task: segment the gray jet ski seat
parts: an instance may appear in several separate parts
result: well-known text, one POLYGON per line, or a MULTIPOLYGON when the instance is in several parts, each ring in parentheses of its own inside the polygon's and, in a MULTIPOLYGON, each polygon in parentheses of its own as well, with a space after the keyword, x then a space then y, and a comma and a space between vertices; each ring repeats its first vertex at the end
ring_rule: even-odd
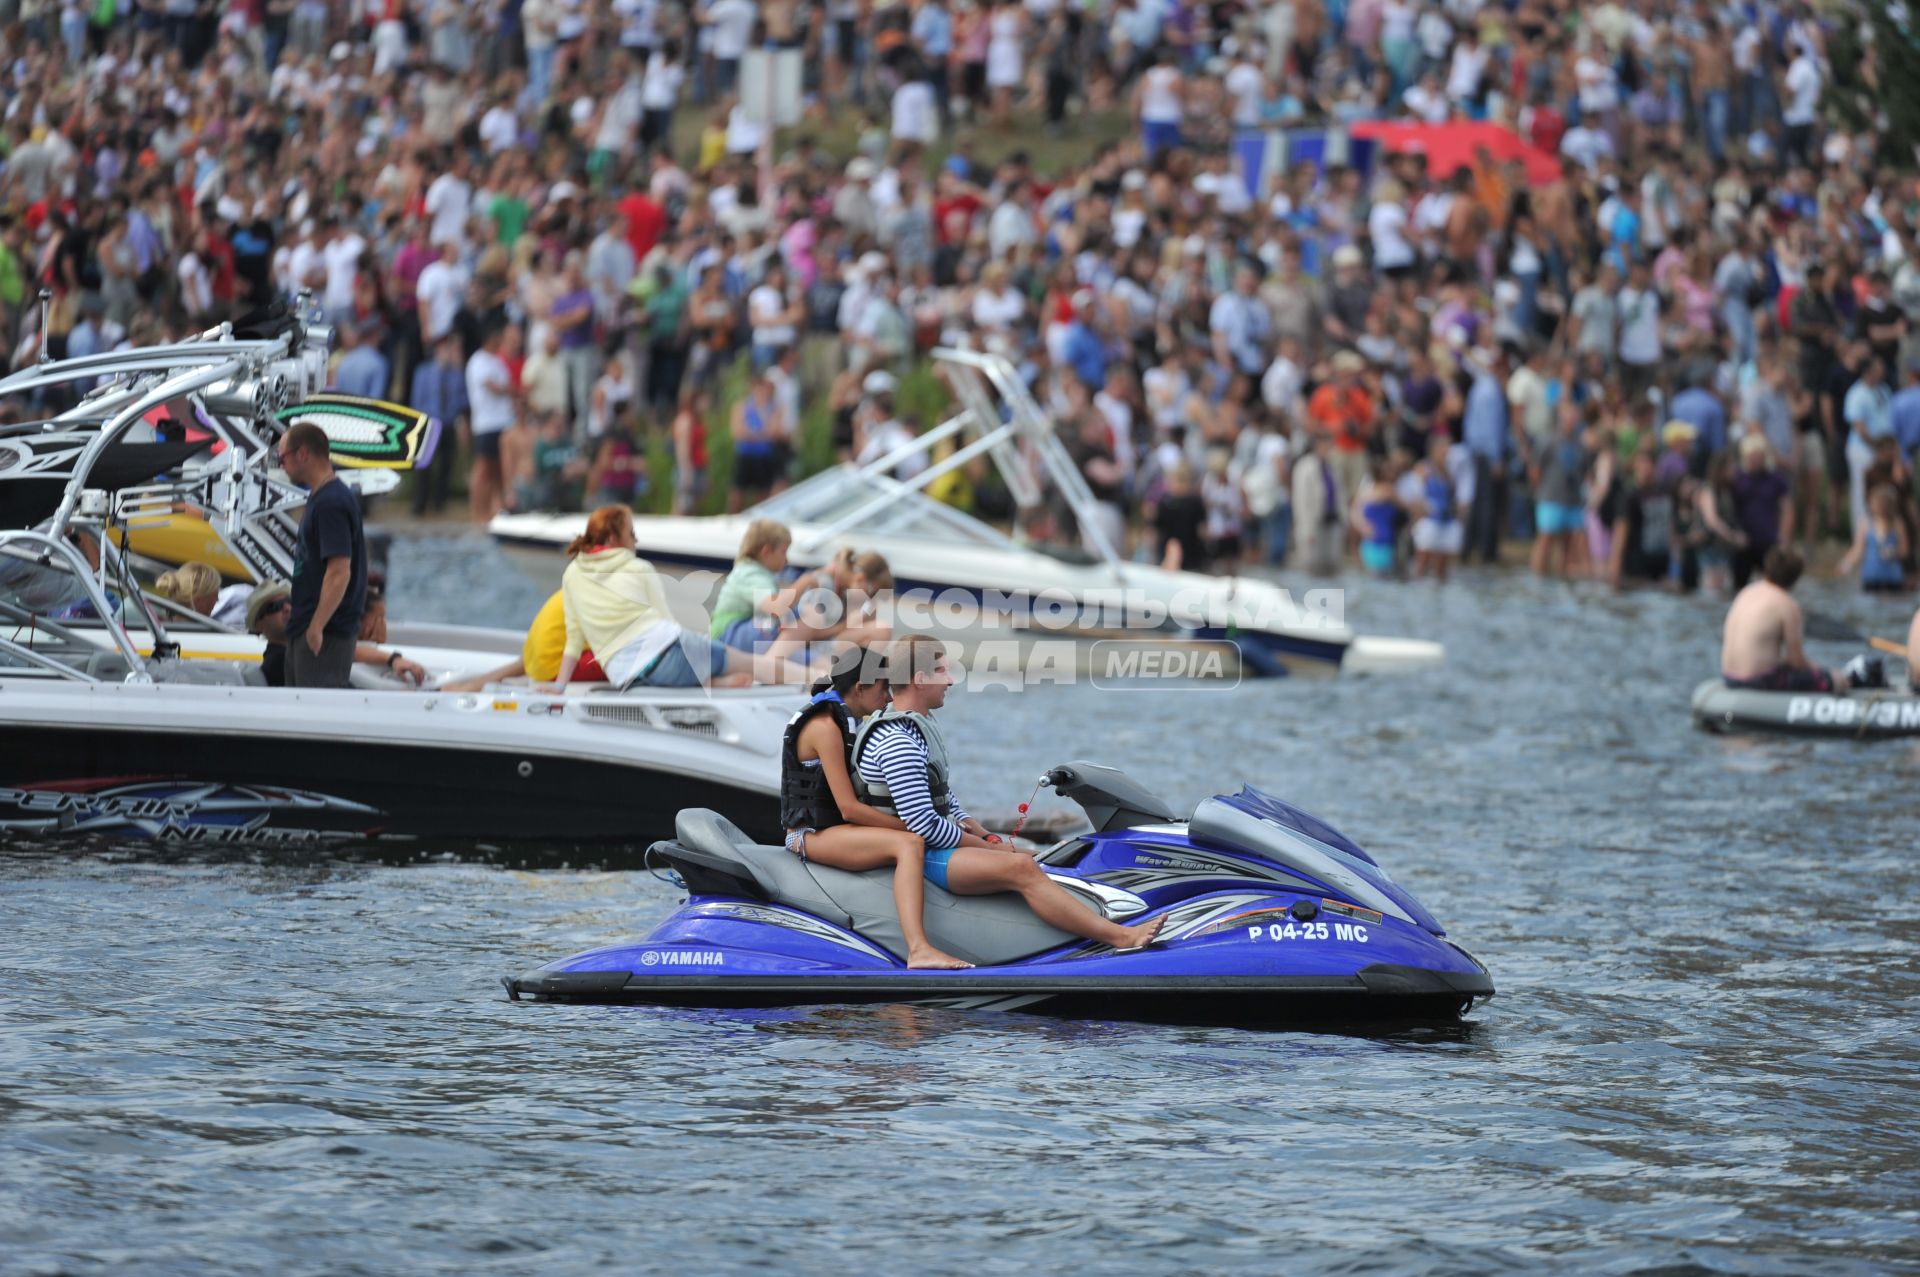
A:
MULTIPOLYGON (((724 816, 707 809, 685 809, 676 816, 676 838, 680 845, 735 864, 774 900, 853 931, 904 960, 907 951, 893 897, 891 868, 853 873, 802 860, 783 848, 756 844, 724 816)), ((952 955, 982 965, 1004 964, 1075 941, 1079 938, 1041 921, 1018 895, 956 896, 928 882, 925 888, 925 926, 931 943, 952 955)))

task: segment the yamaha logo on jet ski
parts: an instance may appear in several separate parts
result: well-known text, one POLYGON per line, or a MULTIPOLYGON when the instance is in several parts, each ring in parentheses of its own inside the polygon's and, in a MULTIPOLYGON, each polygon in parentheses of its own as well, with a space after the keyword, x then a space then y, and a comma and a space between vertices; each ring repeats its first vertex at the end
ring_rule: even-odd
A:
POLYGON ((671 967, 692 966, 719 966, 725 963, 725 954, 718 951, 700 951, 682 952, 658 950, 647 950, 642 953, 640 959, 643 966, 667 966, 671 967))

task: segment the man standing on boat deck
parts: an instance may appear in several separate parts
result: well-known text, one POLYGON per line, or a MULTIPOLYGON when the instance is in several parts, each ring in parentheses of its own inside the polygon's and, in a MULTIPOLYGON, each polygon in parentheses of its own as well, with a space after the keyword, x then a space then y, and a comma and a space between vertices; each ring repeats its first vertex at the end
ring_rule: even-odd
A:
POLYGON ((310 491, 299 529, 299 555, 291 585, 291 611, 286 621, 287 645, 286 680, 289 687, 347 688, 367 596, 367 552, 358 498, 334 472, 327 434, 312 422, 292 426, 280 442, 277 456, 290 481, 310 491))

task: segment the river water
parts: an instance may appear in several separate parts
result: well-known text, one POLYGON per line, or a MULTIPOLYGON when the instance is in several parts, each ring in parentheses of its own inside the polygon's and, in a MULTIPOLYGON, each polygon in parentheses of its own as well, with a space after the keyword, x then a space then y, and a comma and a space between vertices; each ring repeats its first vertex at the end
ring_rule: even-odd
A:
MULTIPOLYGON (((1459 1027, 1367 1035, 1202 1030, 895 1008, 706 1013, 508 1004, 498 977, 595 943, 643 932, 676 904, 671 887, 640 874, 288 861, 172 863, 136 851, 78 859, 13 848, 0 870, 0 1273, 522 1273, 823 1271, 968 1273, 1261 1271, 1365 1272, 1866 1273, 1920 1265, 1920 745, 1714 739, 1689 726, 1686 697, 1715 659, 1718 609, 1706 602, 1467 576, 1451 587, 1366 584, 1348 598, 1356 629, 1445 640, 1447 669, 1393 679, 1293 680, 1174 694, 1065 688, 955 696, 947 714, 963 792, 976 807, 1011 808, 1049 762, 1087 756, 1129 769, 1179 804, 1251 780, 1316 810, 1367 846, 1491 967, 1501 994, 1459 1027)), ((518 624, 539 600, 482 542, 420 539, 394 548, 397 616, 518 624)), ((1900 634, 1906 616, 1828 584, 1813 599, 1870 631, 1900 634)))

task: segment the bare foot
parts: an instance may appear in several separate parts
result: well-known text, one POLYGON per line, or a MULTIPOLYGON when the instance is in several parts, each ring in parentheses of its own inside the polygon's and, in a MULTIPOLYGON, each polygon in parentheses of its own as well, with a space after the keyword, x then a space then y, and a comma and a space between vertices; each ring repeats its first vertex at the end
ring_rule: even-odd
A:
POLYGON ((924 969, 968 969, 974 965, 951 956, 930 945, 909 946, 908 963, 909 968, 924 969))
POLYGON ((1165 915, 1135 926, 1121 928, 1126 938, 1124 943, 1115 946, 1116 952, 1130 952, 1144 949, 1154 943, 1167 920, 1165 915))

